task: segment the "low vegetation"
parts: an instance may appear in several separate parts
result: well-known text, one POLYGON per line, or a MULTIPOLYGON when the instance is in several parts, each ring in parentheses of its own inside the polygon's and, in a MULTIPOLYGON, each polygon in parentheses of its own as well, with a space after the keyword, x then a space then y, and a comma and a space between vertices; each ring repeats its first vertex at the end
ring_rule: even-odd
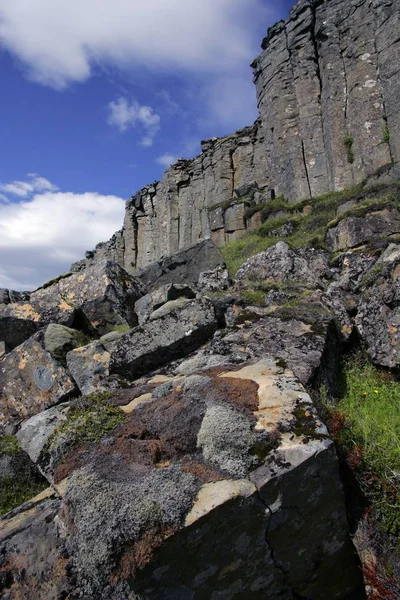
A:
POLYGON ((32 498, 48 486, 47 482, 42 478, 21 448, 17 440, 14 436, 7 436, 0 439, 0 515, 4 514, 19 506, 32 498))
POLYGON ((124 415, 121 410, 109 401, 112 396, 112 392, 96 392, 76 401, 74 406, 69 410, 67 420, 58 427, 49 439, 47 445, 47 450, 52 449, 53 445, 57 446, 61 444, 70 448, 80 443, 95 441, 99 441, 103 436, 114 429, 124 421, 124 415))
POLYGON ((364 576, 366 583, 383 594, 378 598, 397 598, 400 591, 399 584, 394 575, 400 564, 400 383, 390 371, 381 370, 372 365, 363 354, 357 354, 348 359, 344 366, 341 398, 333 401, 328 399, 322 392, 322 405, 325 411, 325 418, 338 449, 340 459, 352 475, 347 481, 347 492, 351 497, 351 512, 364 541, 374 551, 378 558, 378 562, 364 565, 364 576), (353 477, 362 496, 355 497, 355 487, 351 482, 353 477))
POLYGON ((356 356, 346 366, 344 370, 345 391, 337 407, 332 413, 333 432, 346 459, 356 474, 362 488, 374 508, 385 531, 400 537, 400 385, 389 372, 379 370, 362 357, 356 356))
POLYGON ((231 275, 234 276, 243 262, 253 255, 266 250, 280 241, 285 241, 295 248, 307 247, 326 248, 325 240, 327 230, 337 225, 340 220, 349 216, 363 216, 369 211, 392 205, 399 206, 400 190, 398 184, 380 185, 366 189, 361 185, 339 192, 333 192, 294 204, 289 204, 282 196, 264 205, 254 205, 246 211, 246 217, 250 218, 255 212, 260 212, 262 224, 258 229, 237 240, 226 245, 221 249, 231 275), (344 205, 351 202, 355 204, 338 214, 338 209, 344 205), (286 232, 282 230, 285 225, 290 225, 286 232))

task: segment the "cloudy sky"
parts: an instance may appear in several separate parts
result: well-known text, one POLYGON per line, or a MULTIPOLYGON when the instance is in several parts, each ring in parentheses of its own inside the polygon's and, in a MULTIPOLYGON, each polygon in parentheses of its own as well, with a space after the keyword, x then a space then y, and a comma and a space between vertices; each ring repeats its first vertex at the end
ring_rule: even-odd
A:
POLYGON ((287 15, 293 0, 67 0, 0 0, 0 66, 1 80, 0 111, 0 287, 31 289, 65 270, 98 242, 109 238, 122 224, 125 200, 144 185, 160 178, 165 168, 179 157, 191 157, 198 153, 200 140, 229 133, 253 122, 257 115, 250 62, 259 52, 260 43, 270 25, 287 15))

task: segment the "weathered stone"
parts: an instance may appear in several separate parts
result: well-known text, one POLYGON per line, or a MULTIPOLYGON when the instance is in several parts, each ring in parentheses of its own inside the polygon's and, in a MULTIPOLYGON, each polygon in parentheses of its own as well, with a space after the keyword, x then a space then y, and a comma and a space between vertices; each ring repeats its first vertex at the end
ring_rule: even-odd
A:
POLYGON ((400 213, 395 209, 385 209, 369 213, 364 217, 348 217, 343 219, 334 227, 328 230, 326 238, 327 244, 331 252, 335 252, 340 250, 344 250, 358 246, 368 242, 373 242, 389 236, 393 234, 400 234, 400 213))
POLYGON ((216 269, 207 271, 200 273, 198 283, 198 287, 201 291, 206 292, 219 292, 227 290, 232 285, 232 281, 229 274, 228 270, 221 267, 217 267, 216 269))
POLYGON ((170 301, 175 304, 165 305, 159 309, 159 315, 153 315, 152 320, 119 336, 115 339, 107 340, 102 339, 87 346, 69 352, 67 356, 68 368, 83 394, 88 394, 99 389, 107 389, 110 385, 108 379, 110 375, 118 375, 129 378, 136 378, 149 371, 194 349, 209 339, 217 327, 215 312, 211 302, 207 300, 184 300, 170 301))
POLYGON ((0 360, 9 350, 7 344, 3 341, 0 341, 0 360))
POLYGON ((60 508, 60 501, 53 489, 48 489, 19 510, 9 514, 0 521, 0 586, 3 600, 31 600, 35 598, 46 598, 46 600, 57 600, 61 597, 67 597, 72 590, 72 586, 68 580, 68 557, 65 552, 64 542, 59 533, 57 523, 55 519, 60 508))
POLYGON ((4 357, 0 367, 2 374, 2 386, 0 402, 3 413, 3 419, 6 425, 14 429, 20 422, 56 404, 72 395, 76 390, 76 386, 61 365, 53 359, 50 353, 44 349, 43 332, 39 332, 4 357))
POLYGON ((201 272, 221 266, 224 266, 224 260, 222 254, 216 247, 211 240, 204 240, 187 249, 153 263, 141 271, 135 273, 135 277, 139 278, 150 291, 163 285, 171 283, 189 285, 196 285, 201 272))
POLYGON ((29 303, 17 303, 13 304, 4 304, 0 305, 0 340, 6 344, 11 349, 13 349, 21 344, 40 329, 43 325, 41 314, 29 303))
MULTIPOLYGON (((58 522, 65 542, 64 550, 69 569, 62 568, 58 561, 59 544, 54 544, 42 567, 45 573, 53 573, 55 563, 60 569, 45 597, 53 598, 62 580, 66 589, 89 600, 142 599, 209 598, 220 596, 233 600, 250 595, 267 599, 305 597, 318 600, 329 590, 331 599, 344 600, 359 588, 361 579, 350 540, 333 444, 308 395, 290 371, 271 358, 216 374, 208 371, 191 377, 173 379, 155 389, 151 398, 126 411, 126 421, 94 445, 75 445, 55 468, 53 481, 63 500, 48 523, 58 522)), ((33 511, 29 521, 33 531, 39 532, 40 513, 33 511)), ((17 533, 11 517, 5 524, 10 540, 17 533)), ((27 549, 17 538, 22 564, 27 560, 27 549)), ((30 554, 33 565, 42 558, 41 550, 35 550, 30 554)), ((25 584, 34 575, 28 568, 19 585, 25 584)), ((10 573, 10 549, 6 546, 4 555, 10 573)), ((46 541, 52 540, 51 532, 42 531, 46 541)), ((25 513, 21 513, 20 525, 25 523, 25 513)))
POLYGON ((118 326, 134 326, 137 322, 133 307, 136 300, 147 291, 141 282, 129 275, 118 264, 103 260, 80 272, 62 278, 52 285, 38 290, 31 294, 31 302, 44 321, 49 321, 68 326, 73 324, 78 315, 82 315, 88 328, 104 334, 118 326))
POLYGON ((23 422, 16 436, 22 448, 29 456, 34 463, 37 463, 39 458, 49 439, 59 425, 66 421, 70 405, 69 403, 65 403, 43 411, 27 420, 23 422))
POLYGON ((323 278, 328 274, 328 256, 325 252, 312 249, 302 249, 294 250, 286 242, 278 242, 275 246, 248 259, 239 269, 235 278, 235 284, 239 287, 245 287, 248 282, 255 281, 278 282, 276 283, 292 282, 311 287, 322 287, 323 278))
POLYGON ((355 322, 372 360, 379 365, 392 368, 400 366, 400 246, 391 244, 376 263, 364 277, 364 285, 361 291, 361 298, 355 322))
POLYGON ((138 300, 135 304, 135 311, 138 317, 139 326, 149 319, 150 315, 164 304, 172 300, 175 300, 179 298, 187 298, 192 299, 196 297, 196 294, 192 288, 183 284, 175 284, 172 283, 161 286, 138 300))
POLYGON ((82 333, 58 324, 50 324, 46 329, 44 335, 44 349, 49 352, 54 359, 64 365, 66 356, 69 351, 82 345, 86 342, 85 337, 82 333))
POLYGON ((7 304, 14 303, 22 301, 25 302, 29 302, 30 296, 30 292, 19 292, 3 288, 0 288, 0 304, 7 304))
POLYGON ((227 233, 235 232, 246 229, 245 220, 245 204, 237 204, 227 208, 224 214, 224 226, 227 233))

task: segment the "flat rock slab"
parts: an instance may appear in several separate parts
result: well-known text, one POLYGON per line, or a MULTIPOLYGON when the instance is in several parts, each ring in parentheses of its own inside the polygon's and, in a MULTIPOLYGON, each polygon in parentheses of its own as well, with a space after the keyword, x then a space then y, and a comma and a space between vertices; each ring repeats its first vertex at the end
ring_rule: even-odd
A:
POLYGON ((169 303, 174 306, 164 305, 158 317, 119 336, 106 337, 89 345, 72 351, 67 354, 68 369, 84 395, 100 389, 107 388, 107 380, 110 375, 119 375, 133 379, 149 372, 156 367, 195 349, 210 338, 217 328, 216 318, 214 309, 209 299, 197 300, 180 299, 169 303))
MULTIPOLYGON (((51 523, 57 522, 64 541, 65 565, 59 563, 56 542, 44 562, 40 548, 29 548, 29 563, 18 581, 10 565, 11 546, 19 551, 21 564, 26 565, 28 551, 10 517, 5 524, 8 545, 1 545, 8 575, 16 589, 28 586, 40 560, 42 573, 54 573, 56 564, 59 570, 46 594, 55 599, 61 581, 66 592, 83 595, 86 600, 139 598, 143 600, 223 598, 234 600, 246 597, 293 600, 298 597, 320 600, 328 589, 333 600, 344 600, 360 585, 360 576, 350 540, 333 444, 308 395, 290 370, 270 358, 226 371, 207 370, 190 377, 152 378, 153 392, 129 400, 129 411, 120 406, 126 420, 98 442, 77 442, 59 464, 53 463, 55 487, 62 498, 60 507, 45 505, 44 512, 54 507, 57 511, 48 521, 49 532, 42 531, 44 548, 52 538, 51 523)), ((42 513, 30 513, 24 518, 28 519, 33 532, 42 526, 42 513)), ((53 436, 47 456, 63 437, 61 432, 53 436)))
POLYGON ((2 387, 0 399, 3 424, 14 426, 26 419, 56 404, 72 395, 76 390, 75 384, 61 365, 52 358, 51 354, 44 349, 43 332, 38 332, 3 358, 0 367, 2 374, 2 387))

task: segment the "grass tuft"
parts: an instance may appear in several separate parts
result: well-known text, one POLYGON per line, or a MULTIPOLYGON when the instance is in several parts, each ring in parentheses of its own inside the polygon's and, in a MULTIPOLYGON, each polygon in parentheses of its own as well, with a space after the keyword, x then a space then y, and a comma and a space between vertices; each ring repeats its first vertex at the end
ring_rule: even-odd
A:
POLYGON ((345 391, 343 397, 331 415, 332 432, 349 465, 353 470, 363 490, 377 515, 382 528, 387 533, 400 536, 400 383, 394 380, 390 373, 378 369, 360 357, 354 357, 344 368, 345 391))

